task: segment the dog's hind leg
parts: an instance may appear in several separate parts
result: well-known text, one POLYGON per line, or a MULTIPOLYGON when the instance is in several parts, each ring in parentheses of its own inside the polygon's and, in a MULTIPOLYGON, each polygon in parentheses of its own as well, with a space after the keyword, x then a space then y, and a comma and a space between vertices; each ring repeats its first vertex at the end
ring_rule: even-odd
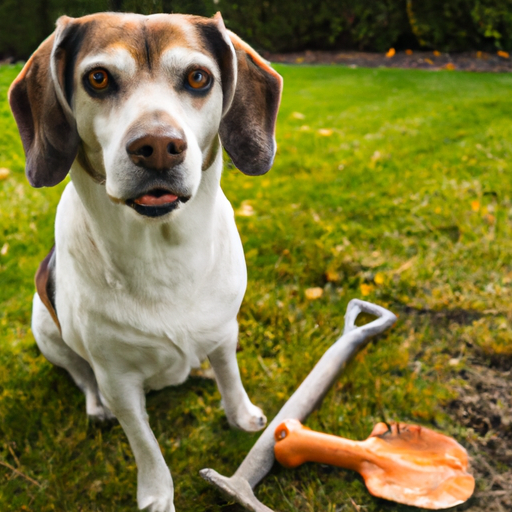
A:
POLYGON ((89 363, 72 350, 63 340, 58 328, 46 307, 42 302, 37 292, 33 299, 32 330, 38 346, 40 350, 47 360, 57 366, 64 368, 71 376, 77 385, 84 393, 86 397, 86 411, 89 416, 101 420, 110 419, 114 417, 108 408, 102 403, 94 373, 89 363))

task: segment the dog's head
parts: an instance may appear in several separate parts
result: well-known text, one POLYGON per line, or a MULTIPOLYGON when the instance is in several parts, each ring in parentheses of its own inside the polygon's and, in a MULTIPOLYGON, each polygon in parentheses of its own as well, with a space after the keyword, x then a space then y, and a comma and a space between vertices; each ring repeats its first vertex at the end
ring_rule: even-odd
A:
POLYGON ((9 99, 20 133, 26 155, 26 172, 29 182, 36 187, 55 185, 64 179, 75 159, 97 182, 105 183, 107 193, 113 201, 133 207, 138 213, 148 216, 164 215, 195 194, 200 184, 202 172, 209 168, 218 150, 218 136, 237 168, 249 175, 263 174, 271 168, 275 152, 275 123, 281 95, 282 79, 254 50, 225 28, 220 13, 212 19, 180 15, 148 15, 103 13, 75 19, 63 17, 58 20, 56 30, 31 57, 10 88, 9 99))

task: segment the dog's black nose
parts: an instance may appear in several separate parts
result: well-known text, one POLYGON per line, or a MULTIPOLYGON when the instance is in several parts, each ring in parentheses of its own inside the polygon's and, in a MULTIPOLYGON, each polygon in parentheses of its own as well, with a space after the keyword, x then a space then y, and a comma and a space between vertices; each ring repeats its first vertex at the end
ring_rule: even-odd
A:
POLYGON ((168 170, 177 165, 183 162, 187 147, 187 143, 182 132, 174 131, 166 133, 159 133, 147 134, 128 141, 126 145, 126 150, 131 160, 137 165, 148 169, 160 171, 168 170))

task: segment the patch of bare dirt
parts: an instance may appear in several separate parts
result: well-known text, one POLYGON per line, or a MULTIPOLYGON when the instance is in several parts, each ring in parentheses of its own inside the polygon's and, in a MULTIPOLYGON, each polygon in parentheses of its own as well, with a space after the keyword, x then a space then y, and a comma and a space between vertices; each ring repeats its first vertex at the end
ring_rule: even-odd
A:
POLYGON ((485 367, 481 361, 475 361, 469 369, 464 369, 461 375, 464 382, 457 390, 459 394, 458 398, 450 403, 448 407, 450 414, 467 429, 468 433, 464 443, 472 459, 471 467, 477 482, 477 490, 474 496, 462 510, 477 512, 507 512, 512 510, 512 370, 485 367))
POLYGON ((498 55, 497 53, 477 52, 445 53, 435 52, 415 51, 408 53, 404 51, 397 52, 391 56, 381 53, 346 51, 337 52, 321 51, 304 51, 306 52, 282 53, 263 53, 266 59, 275 63, 300 64, 337 64, 352 67, 370 67, 411 68, 437 70, 443 69, 482 72, 512 72, 512 58, 505 53, 498 55))

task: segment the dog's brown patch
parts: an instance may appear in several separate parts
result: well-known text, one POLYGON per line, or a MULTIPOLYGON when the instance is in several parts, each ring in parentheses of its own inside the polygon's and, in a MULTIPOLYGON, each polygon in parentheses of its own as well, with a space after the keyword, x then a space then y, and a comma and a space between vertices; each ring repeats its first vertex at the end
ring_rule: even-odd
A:
POLYGON ((216 135, 213 140, 211 144, 206 157, 203 162, 202 167, 202 171, 205 171, 210 168, 214 161, 216 157, 220 147, 220 141, 218 135, 216 135))
POLYGON ((55 247, 54 245, 48 254, 41 263, 35 275, 35 283, 37 292, 41 300, 48 310, 59 330, 61 333, 61 327, 57 315, 55 304, 55 247))
POLYGON ((80 144, 77 155, 77 162, 96 183, 100 184, 104 184, 106 180, 106 176, 99 172, 95 170, 90 162, 84 149, 82 144, 80 144))

